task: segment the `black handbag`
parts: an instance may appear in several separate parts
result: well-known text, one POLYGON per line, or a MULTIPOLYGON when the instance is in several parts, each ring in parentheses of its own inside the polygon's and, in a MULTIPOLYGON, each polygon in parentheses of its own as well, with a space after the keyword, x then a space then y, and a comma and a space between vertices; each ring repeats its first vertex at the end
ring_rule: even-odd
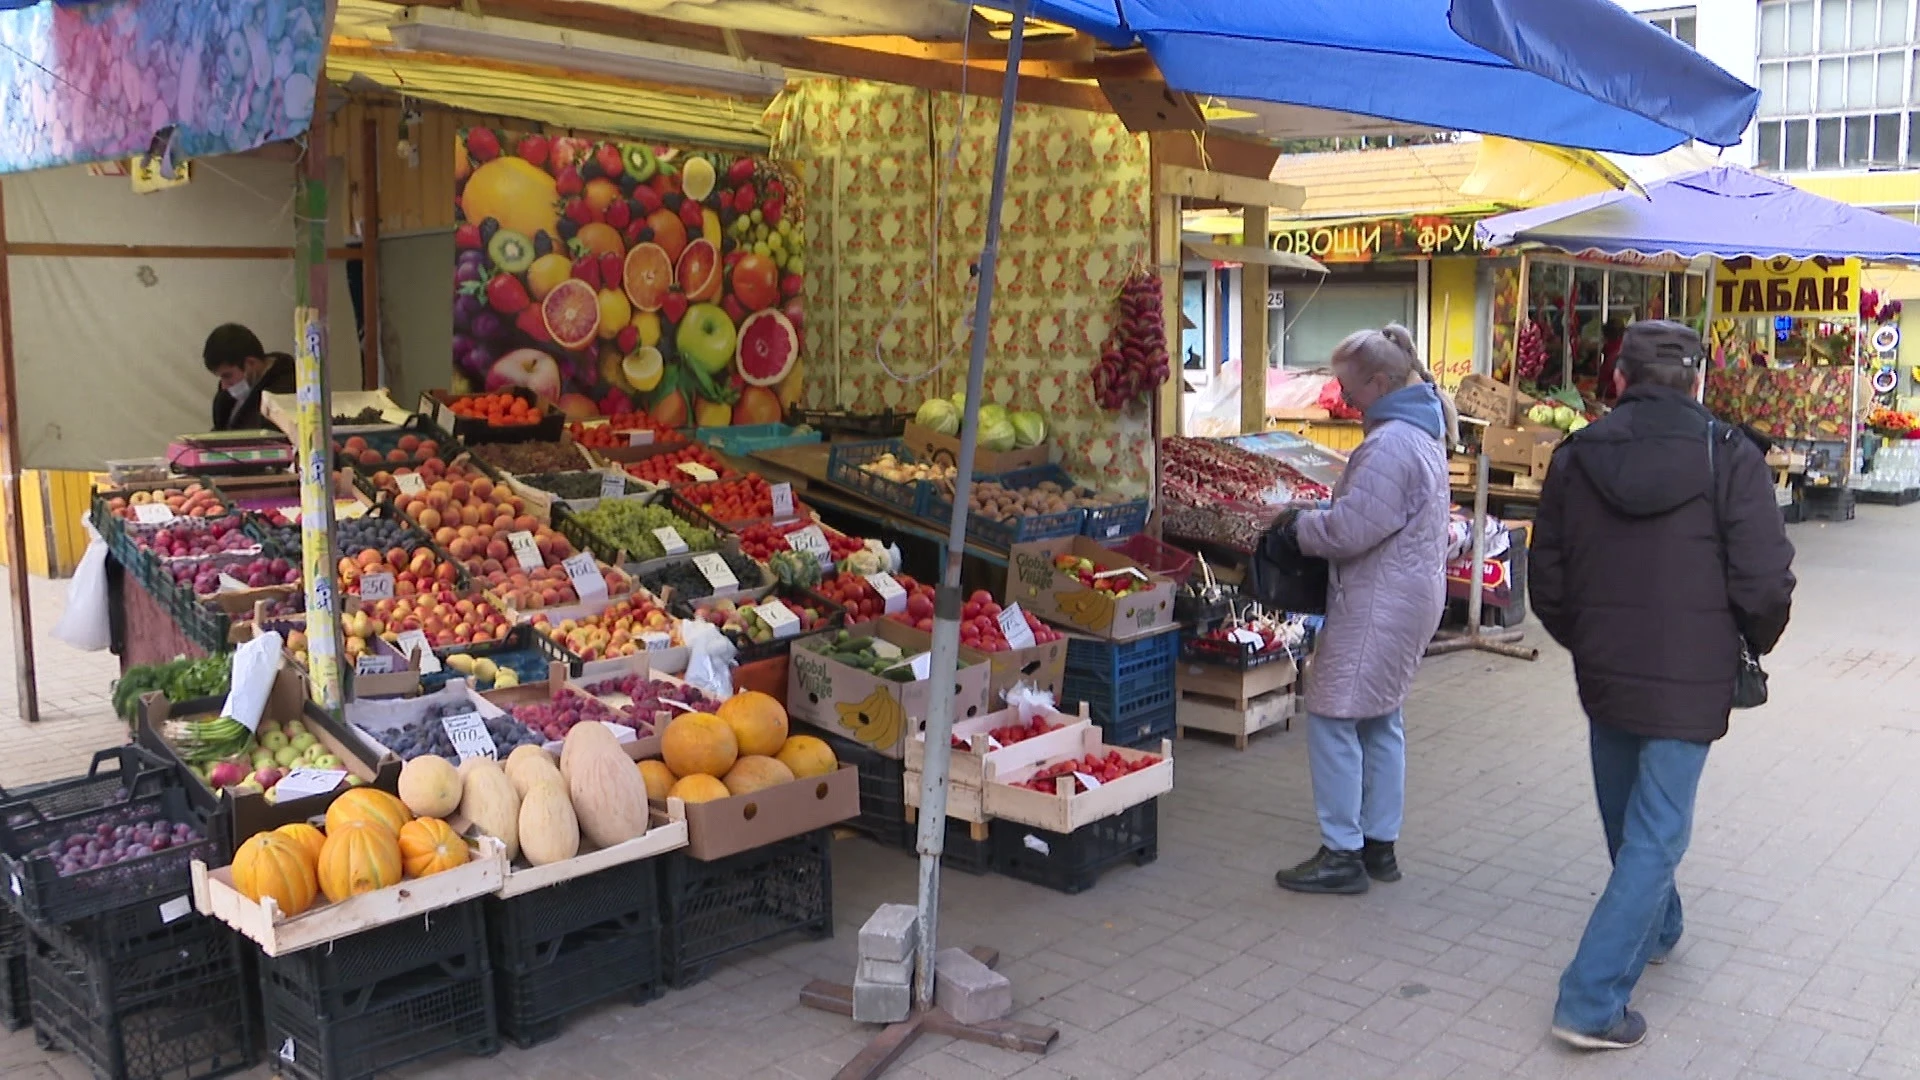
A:
POLYGON ((1326 559, 1303 554, 1293 533, 1294 513, 1288 512, 1279 516, 1262 535, 1250 560, 1247 588, 1254 599, 1268 609, 1291 613, 1325 615, 1327 607, 1330 571, 1326 559))
MULTIPOLYGON (((1768 675, 1761 666, 1759 656, 1742 635, 1740 642, 1740 659, 1735 677, 1732 707, 1736 709, 1751 709, 1767 704, 1769 699, 1768 675)), ((1724 575, 1727 567, 1726 541, 1721 513, 1717 469, 1716 445, 1731 439, 1736 431, 1727 428, 1725 436, 1719 436, 1720 425, 1710 421, 1708 431, 1708 443, 1711 486, 1709 496, 1714 515, 1716 536, 1724 575)))

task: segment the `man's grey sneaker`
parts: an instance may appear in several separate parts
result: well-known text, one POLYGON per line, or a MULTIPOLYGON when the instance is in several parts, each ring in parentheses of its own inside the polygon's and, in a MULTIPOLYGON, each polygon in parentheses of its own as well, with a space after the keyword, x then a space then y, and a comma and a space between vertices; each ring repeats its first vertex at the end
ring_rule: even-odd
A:
POLYGON ((1584 1050, 1613 1050, 1629 1048, 1640 1044, 1646 1036, 1648 1028, 1642 1015, 1628 1008, 1614 1025, 1606 1031, 1597 1034, 1582 1032, 1556 1025, 1552 1029, 1552 1035, 1573 1047, 1584 1050))

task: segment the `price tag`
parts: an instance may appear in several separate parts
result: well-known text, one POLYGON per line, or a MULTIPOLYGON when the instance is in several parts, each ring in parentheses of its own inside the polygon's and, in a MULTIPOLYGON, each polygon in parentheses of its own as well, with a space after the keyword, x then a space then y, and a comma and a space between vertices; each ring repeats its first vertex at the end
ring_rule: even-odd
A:
POLYGON ((601 498, 620 497, 626 495, 626 478, 624 474, 615 472, 602 473, 600 493, 601 498))
POLYGON ((457 416, 446 402, 435 402, 435 419, 441 430, 449 434, 455 434, 457 416))
POLYGON ((872 643, 873 652, 879 657, 888 659, 897 658, 903 655, 903 650, 896 644, 883 638, 875 638, 872 643))
POLYGON ((1143 582, 1148 580, 1148 576, 1138 568, 1132 566, 1116 569, 1096 572, 1093 576, 1096 580, 1114 577, 1121 575, 1131 575, 1143 582))
POLYGON ((1010 649, 1019 650, 1033 647, 1036 643, 1032 629, 1028 624, 1024 614, 1017 602, 1005 607, 998 617, 1000 627, 1010 649))
POLYGON ((141 503, 132 505, 136 521, 145 524, 156 524, 163 523, 173 520, 176 516, 172 509, 165 503, 141 503))
POLYGON ((684 539, 676 528, 670 526, 654 528, 653 533, 662 545, 664 555, 676 555, 686 553, 689 549, 684 539))
POLYGON ((476 757, 497 759, 497 748, 479 712, 469 712, 443 718, 441 723, 461 762, 476 757))
POLYGON ((719 474, 711 468, 703 464, 695 462, 683 462, 678 464, 677 468, 686 473, 695 481, 700 482, 714 481, 719 479, 719 474))
POLYGON ((358 657, 355 664, 355 674, 360 675, 368 675, 391 674, 394 669, 395 658, 389 654, 366 653, 358 657))
POLYGON ((647 652, 662 651, 672 648, 671 636, 667 632, 657 631, 643 631, 640 636, 647 652))
POLYGON ((780 599, 771 599, 755 608, 760 617, 772 631, 775 640, 785 639, 798 635, 800 628, 799 618, 780 599))
POLYGON ((606 582, 591 552, 582 552, 564 560, 562 564, 581 600, 588 601, 603 599, 608 595, 606 582))
POLYGON ((426 491, 426 486, 422 477, 416 473, 404 473, 395 475, 396 484, 402 494, 419 494, 426 491))
POLYGON ((716 592, 739 588, 739 582, 735 574, 719 554, 708 552, 695 556, 694 563, 716 592))
POLYGON ((278 509, 277 512, 288 524, 296 524, 300 521, 302 510, 298 507, 284 507, 278 509))
POLYGON ((814 555, 819 562, 823 572, 831 569, 833 561, 830 545, 821 529, 813 524, 786 534, 786 541, 790 550, 814 555))
POLYGON ((218 591, 222 593, 245 591, 250 588, 246 583, 222 571, 218 576, 218 591))
POLYGON ((769 490, 773 518, 777 521, 791 519, 796 515, 791 483, 778 483, 771 486, 769 490))
POLYGON ((628 446, 633 447, 652 445, 655 441, 655 432, 649 429, 632 430, 628 434, 628 446))
POLYGON ((193 908, 191 897, 187 895, 182 895, 174 898, 160 905, 159 912, 164 924, 170 924, 192 913, 193 908))
POLYGON ((509 544, 519 564, 526 570, 535 571, 542 569, 545 565, 543 557, 539 551, 532 532, 516 531, 508 535, 509 544))
POLYGON ((285 800, 330 793, 337 788, 347 775, 345 770, 332 769, 295 768, 287 773, 275 787, 276 800, 285 800))
POLYGON ((398 636, 397 647, 410 658, 417 656, 421 664, 420 670, 422 674, 433 674, 441 671, 441 663, 434 653, 423 631, 416 629, 401 631, 398 636))
POLYGON ((907 595, 904 589, 892 575, 887 573, 869 574, 865 579, 883 601, 883 614, 890 615, 904 612, 906 605, 907 595))
POLYGON ((1265 638, 1257 632, 1246 628, 1237 628, 1229 632, 1229 639, 1235 642, 1248 644, 1258 648, 1265 647, 1265 638))
POLYGON ((986 736, 988 749, 991 751, 996 751, 1004 748, 1003 744, 990 733, 986 736))
POLYGON ((916 680, 924 680, 930 677, 931 652, 923 652, 912 657, 908 663, 916 680))
POLYGON ((1089 791, 1097 789, 1101 786, 1101 782, 1097 779, 1089 774, 1076 770, 1073 774, 1078 781, 1089 791))
POLYGON ((336 520, 352 520, 365 516, 369 508, 366 504, 350 500, 336 500, 335 507, 335 514, 336 520))
POLYGON ((392 599, 395 594, 395 579, 393 574, 384 572, 363 574, 359 580, 358 594, 363 601, 370 601, 392 599))

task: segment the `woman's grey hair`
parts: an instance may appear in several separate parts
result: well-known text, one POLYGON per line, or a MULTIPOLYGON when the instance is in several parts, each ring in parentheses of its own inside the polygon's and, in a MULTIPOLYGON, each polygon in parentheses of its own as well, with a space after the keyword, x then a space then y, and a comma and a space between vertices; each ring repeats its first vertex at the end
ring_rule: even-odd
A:
POLYGON ((1448 445, 1458 444, 1458 415, 1449 396, 1441 390, 1432 372, 1419 358, 1414 338, 1407 328, 1397 323, 1390 323, 1381 329, 1357 331, 1341 341, 1332 352, 1332 364, 1347 364, 1363 377, 1386 375, 1389 385, 1396 388, 1411 384, 1415 377, 1434 387, 1441 403, 1448 445))

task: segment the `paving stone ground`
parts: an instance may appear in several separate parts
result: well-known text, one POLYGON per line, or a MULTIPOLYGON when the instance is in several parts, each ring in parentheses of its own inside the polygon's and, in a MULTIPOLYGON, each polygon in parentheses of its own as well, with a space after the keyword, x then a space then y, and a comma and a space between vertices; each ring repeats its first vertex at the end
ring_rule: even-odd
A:
MULTIPOLYGON (((1109 873, 1093 891, 1071 898, 1000 878, 947 875, 943 941, 999 947, 1015 987, 1019 1019, 1060 1027, 1057 1047, 1041 1059, 937 1039, 922 1040, 889 1075, 910 1078, 1442 1078, 1773 1080, 1920 1076, 1920 871, 1912 822, 1920 802, 1920 559, 1914 556, 1920 509, 1863 508, 1855 523, 1793 527, 1801 585, 1794 623, 1771 668, 1774 704, 1736 719, 1734 735, 1712 752, 1691 850, 1680 877, 1690 923, 1675 960, 1644 977, 1637 998, 1653 1029, 1643 1048, 1599 1057, 1573 1055, 1547 1038, 1553 989, 1607 870, 1567 659, 1528 624, 1544 655, 1535 665, 1475 654, 1429 662, 1408 708, 1410 787, 1402 882, 1357 898, 1307 898, 1279 892, 1270 875, 1316 845, 1303 740, 1298 732, 1264 733, 1242 754, 1214 741, 1178 744, 1178 790, 1162 801, 1159 860, 1109 873)), ((746 955, 702 984, 639 1008, 611 1006, 571 1023, 562 1042, 484 1059, 444 1058, 400 1071, 400 1076, 604 1080, 831 1076, 871 1034, 846 1020, 797 1008, 796 992, 810 977, 850 978, 858 925, 879 902, 913 900, 914 861, 858 838, 834 846, 836 937, 746 955)), ((0 678, 0 783, 71 773, 115 728, 102 714, 109 668, 96 656, 49 650, 42 672, 57 718, 28 730, 11 715, 12 686, 0 678)), ((0 1074, 12 1080, 80 1080, 86 1070, 21 1035, 0 1036, 0 1074)), ((50 625, 58 587, 36 596, 50 625)))

